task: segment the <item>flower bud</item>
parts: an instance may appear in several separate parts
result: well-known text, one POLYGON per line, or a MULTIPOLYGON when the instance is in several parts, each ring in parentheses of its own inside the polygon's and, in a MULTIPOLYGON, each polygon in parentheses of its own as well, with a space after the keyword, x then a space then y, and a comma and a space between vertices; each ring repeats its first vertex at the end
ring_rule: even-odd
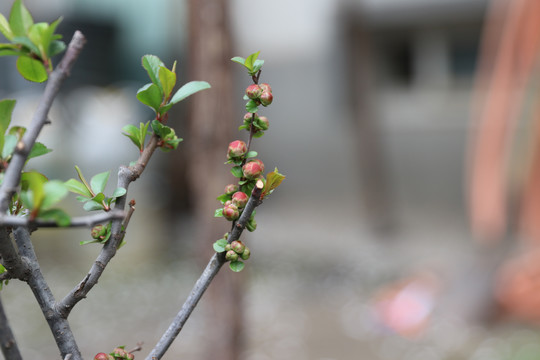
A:
POLYGON ((264 171, 264 165, 262 161, 257 159, 250 161, 244 165, 242 169, 243 171, 244 176, 248 179, 253 180, 259 177, 264 171))
POLYGON ((273 96, 271 92, 268 92, 266 91, 262 93, 260 97, 260 101, 263 106, 267 106, 271 104, 273 100, 273 96))
POLYGON ((241 191, 236 191, 232 196, 232 203, 238 207, 238 208, 242 208, 245 207, 249 199, 249 197, 245 193, 241 191))
POLYGON ((231 250, 226 252, 225 257, 226 260, 229 261, 233 262, 238 260, 239 256, 235 251, 231 250))
POLYGON ((94 226, 91 231, 91 237, 94 239, 100 239, 100 237, 106 235, 106 231, 107 231, 106 227, 100 224, 94 226))
POLYGON ((269 122, 267 117, 265 116, 261 116, 259 119, 258 123, 259 127, 263 130, 268 130, 269 126, 269 122))
POLYGON ((230 243, 232 250, 238 254, 242 254, 244 251, 246 247, 245 246, 241 241, 236 240, 230 243))
MULTIPOLYGON (((251 118, 252 119, 254 114, 249 112, 245 114, 243 118, 244 123, 247 122, 251 122, 251 118)), ((255 116, 256 117, 257 117, 256 113, 255 116)))
POLYGON ((253 100, 258 99, 261 95, 263 91, 260 86, 256 84, 251 84, 253 85, 249 85, 246 89, 246 93, 247 97, 253 100))
POLYGON ((262 90, 264 92, 272 93, 272 90, 269 84, 267 83, 261 83, 259 86, 262 90))
POLYGON ((246 143, 240 140, 235 140, 229 144, 227 153, 228 159, 238 158, 243 156, 247 151, 247 147, 246 143))
POLYGON ((238 208, 236 205, 232 204, 228 204, 224 206, 223 211, 223 215, 227 220, 232 221, 233 221, 239 218, 239 213, 238 208))
POLYGON ((118 347, 113 350, 114 357, 116 357, 125 358, 128 354, 128 352, 122 348, 120 347, 118 347))
POLYGON ((104 353, 99 353, 95 355, 94 360, 114 360, 114 357, 111 355, 104 353))
POLYGON ((134 354, 130 353, 128 353, 126 357, 127 360, 134 360, 135 356, 134 358, 134 354))
POLYGON ((250 257, 250 249, 247 247, 245 247, 244 252, 239 256, 244 260, 248 260, 250 257))
POLYGON ((231 244, 226 244, 224 248, 227 253, 229 251, 232 250, 231 244))
POLYGON ((228 184, 225 188, 225 194, 229 195, 232 194, 233 194, 239 190, 238 185, 234 184, 228 184))

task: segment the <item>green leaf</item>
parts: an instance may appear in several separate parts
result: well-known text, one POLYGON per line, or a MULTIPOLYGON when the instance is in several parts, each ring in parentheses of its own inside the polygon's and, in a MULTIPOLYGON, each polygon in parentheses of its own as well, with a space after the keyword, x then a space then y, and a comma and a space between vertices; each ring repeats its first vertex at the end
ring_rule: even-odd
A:
POLYGON ((46 182, 43 186, 44 194, 43 202, 40 207, 45 210, 48 209, 61 200, 67 195, 68 189, 66 185, 62 182, 58 180, 54 180, 46 182))
POLYGON ((249 100, 246 104, 245 108, 247 109, 245 110, 251 113, 256 113, 258 110, 258 106, 254 100, 249 100))
POLYGON ((0 149, 3 149, 4 143, 4 135, 8 128, 11 121, 12 114, 14 107, 16 103, 16 100, 5 99, 0 101, 0 149))
POLYGON ((204 81, 192 81, 185 84, 175 93, 170 102, 171 104, 175 104, 181 101, 187 97, 193 94, 202 90, 210 88, 210 84, 204 81))
POLYGON ((265 133, 263 131, 259 131, 254 134, 253 135, 254 138, 259 138, 263 136, 264 136, 265 133))
POLYGON ((127 136, 137 147, 140 151, 143 147, 143 144, 141 144, 139 130, 140 129, 130 124, 125 126, 121 129, 124 131, 123 135, 127 136))
POLYGON ((235 57, 231 58, 232 61, 245 66, 246 59, 236 56, 238 57, 235 57))
POLYGON ((39 56, 40 54, 40 50, 37 45, 33 43, 33 42, 29 37, 25 36, 18 36, 14 38, 13 37, 12 43, 21 45, 25 47, 27 51, 32 52, 37 55, 39 56))
POLYGON ((244 156, 247 158, 257 157, 258 153, 255 151, 250 151, 244 156))
POLYGON ((227 201, 232 199, 232 195, 224 194, 222 194, 216 198, 219 201, 223 204, 227 201))
POLYGON ((216 209, 214 215, 214 217, 223 217, 223 208, 218 208, 220 209, 216 209))
POLYGON ((29 193, 31 193, 31 197, 28 193, 28 202, 27 206, 30 210, 37 209, 41 208, 42 203, 45 197, 44 185, 47 181, 47 178, 43 174, 33 171, 21 174, 21 180, 22 188, 27 188, 29 193))
POLYGON ((230 171, 233 176, 237 178, 239 178, 243 177, 243 173, 242 168, 241 166, 233 166, 230 171))
POLYGON ((226 239, 219 239, 213 244, 213 248, 216 252, 220 253, 225 251, 225 247, 228 243, 226 239))
POLYGON ((79 199, 85 201, 88 200, 85 198, 90 198, 93 196, 92 195, 88 188, 81 182, 77 180, 72 178, 73 179, 70 179, 64 183, 68 189, 70 191, 77 194, 81 195, 86 199, 79 199))
POLYGON ((253 70, 252 70, 255 75, 262 67, 264 63, 264 60, 258 59, 254 62, 253 66, 253 70))
POLYGON ((21 0, 15 0, 12 6, 9 19, 9 24, 14 35, 17 36, 22 36, 26 35, 29 28, 33 23, 32 17, 30 13, 24 5, 21 0))
POLYGON ((49 57, 52 57, 61 53, 66 49, 66 44, 62 41, 58 40, 54 40, 50 43, 49 47, 48 52, 49 57))
POLYGON ((103 209, 103 205, 93 200, 89 200, 83 205, 83 209, 86 211, 92 211, 101 210, 103 209))
POLYGON ((159 70, 159 74, 158 72, 160 82, 163 90, 164 98, 168 99, 169 98, 176 83, 177 78, 175 73, 165 67, 160 67, 159 70))
POLYGON ((277 168, 272 172, 267 174, 265 186, 262 193, 261 197, 263 198, 268 195, 272 193, 282 182, 285 178, 285 176, 284 175, 279 173, 277 168))
POLYGON ((113 198, 117 198, 122 196, 126 194, 127 192, 127 190, 125 188, 119 187, 117 188, 116 188, 111 197, 113 198))
POLYGON ((158 85, 150 83, 144 86, 138 90, 136 96, 139 101, 144 104, 150 107, 155 111, 158 112, 158 110, 163 101, 163 95, 162 91, 158 85))
POLYGON ((29 159, 41 156, 46 154, 52 152, 52 149, 47 148, 45 145, 39 142, 36 142, 33 147, 28 156, 28 160, 29 159))
POLYGON ((40 61, 26 56, 20 56, 16 63, 17 68, 19 72, 26 80, 40 83, 46 81, 48 77, 47 71, 43 65, 40 61))
POLYGON ((152 82, 159 87, 161 93, 163 93, 159 79, 159 71, 160 67, 164 67, 163 63, 157 56, 153 55, 144 55, 142 58, 142 65, 146 70, 152 82))
POLYGON ((14 151, 17 141, 17 137, 13 135, 5 135, 4 138, 4 145, 2 149, 2 159, 6 159, 12 155, 14 151))
POLYGON ((39 22, 41 23, 36 23, 30 26, 28 30, 28 37, 32 42, 38 49, 37 55, 38 55, 43 59, 47 58, 46 50, 48 49, 50 42, 50 38, 48 42, 45 39, 45 34, 48 33, 49 24, 43 22, 39 22))
POLYGON ((14 35, 8 22, 6 18, 0 13, 0 33, 1 33, 7 38, 5 39, 11 40, 14 36, 14 35))
POLYGON ((45 220, 54 220, 57 224, 58 226, 62 227, 66 227, 70 225, 71 221, 71 219, 69 215, 64 211, 60 209, 48 209, 50 210, 40 211, 40 212, 38 217, 45 220))
POLYGON ((260 51, 257 52, 250 55, 246 58, 245 65, 250 71, 252 74, 253 70, 254 62, 256 61, 260 53, 260 51))
POLYGON ((234 272, 239 272, 243 270, 245 266, 245 264, 241 261, 232 261, 234 262, 230 262, 229 265, 230 269, 234 272))
POLYGON ((106 171, 106 172, 99 173, 92 177, 90 183, 92 191, 96 194, 101 193, 103 192, 108 181, 110 173, 110 171, 106 171))

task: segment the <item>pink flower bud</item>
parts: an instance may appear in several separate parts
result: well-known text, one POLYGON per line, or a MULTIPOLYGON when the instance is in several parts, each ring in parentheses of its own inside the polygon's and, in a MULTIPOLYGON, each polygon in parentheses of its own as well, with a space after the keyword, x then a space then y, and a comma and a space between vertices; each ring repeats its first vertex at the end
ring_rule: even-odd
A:
POLYGON ((229 144, 228 149, 227 156, 228 154, 228 159, 232 159, 242 157, 247 151, 247 147, 246 143, 240 140, 235 140, 229 144))
POLYGON ((267 117, 265 116, 260 116, 259 126, 263 129, 261 130, 268 130, 269 126, 269 122, 267 117))
POLYGON ((232 250, 238 254, 242 254, 244 251, 246 247, 245 246, 241 241, 236 240, 230 243, 232 250))
POLYGON ((251 84, 253 85, 249 85, 246 89, 246 93, 247 97, 253 100, 258 99, 261 95, 263 91, 260 86, 256 84, 251 84))
POLYGON ((114 360, 114 357, 111 355, 104 353, 99 353, 95 355, 94 360, 114 360))
MULTIPOLYGON (((243 118, 244 122, 250 122, 253 116, 253 113, 249 113, 249 112, 245 114, 243 118)), ((257 116, 256 113, 255 116, 257 116)))
POLYGON ((227 251, 225 255, 226 260, 229 261, 233 262, 238 260, 239 256, 235 251, 231 250, 229 251, 227 251))
POLYGON ((223 211, 223 215, 227 220, 232 221, 233 221, 239 218, 239 213, 238 208, 236 205, 232 204, 228 204, 224 206, 223 211))
POLYGON ((225 193, 228 195, 232 194, 238 191, 238 185, 234 184, 228 184, 225 188, 225 193))
POLYGON ((250 161, 244 165, 242 169, 243 171, 244 176, 248 179, 253 180, 259 177, 264 171, 264 165, 262 161, 257 159, 250 161))
POLYGON ((106 233, 106 229, 103 225, 99 224, 101 225, 96 225, 92 228, 91 233, 91 237, 94 239, 98 239, 101 237, 99 236, 104 236, 106 233))
POLYGON ((272 93, 272 90, 269 84, 267 83, 262 83, 258 86, 262 89, 263 92, 267 92, 272 93))
POLYGON ((128 353, 126 357, 127 360, 134 360, 135 357, 134 354, 130 353, 128 353))
POLYGON ((243 192, 239 191, 237 192, 235 192, 232 196, 232 203, 238 207, 239 208, 244 208, 247 203, 249 199, 248 195, 243 192))
POLYGON ((263 106, 267 106, 271 104, 273 100, 273 96, 271 92, 268 92, 266 91, 262 93, 260 97, 260 101, 263 106))

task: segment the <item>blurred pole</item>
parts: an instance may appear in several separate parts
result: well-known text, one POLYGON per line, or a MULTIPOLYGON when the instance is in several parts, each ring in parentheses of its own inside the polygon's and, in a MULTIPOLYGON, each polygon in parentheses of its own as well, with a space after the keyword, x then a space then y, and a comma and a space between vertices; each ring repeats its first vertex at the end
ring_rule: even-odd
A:
MULTIPOLYGON (((194 96, 189 101, 189 127, 185 142, 188 150, 188 179, 196 225, 196 237, 202 262, 206 263, 213 250, 211 244, 229 230, 229 223, 221 219, 213 218, 214 211, 220 205, 216 198, 232 179, 225 163, 227 145, 232 139, 234 125, 232 64, 230 60, 232 56, 232 44, 227 0, 188 0, 189 26, 189 80, 206 80, 213 87, 194 96)), ((242 322, 241 301, 241 274, 232 273, 226 267, 215 278, 202 301, 203 309, 208 316, 206 325, 204 359, 234 360, 239 358, 242 322)))

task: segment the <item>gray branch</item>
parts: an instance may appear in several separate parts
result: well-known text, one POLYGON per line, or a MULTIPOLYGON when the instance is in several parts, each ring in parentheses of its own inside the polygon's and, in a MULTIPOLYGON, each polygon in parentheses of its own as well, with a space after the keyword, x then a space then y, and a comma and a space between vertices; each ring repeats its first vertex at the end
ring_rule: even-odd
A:
MULTIPOLYGON (((113 220, 118 220, 123 219, 125 215, 123 211, 114 210, 109 212, 86 216, 76 217, 71 218, 71 222, 67 227, 90 227, 113 220)), ((0 226, 6 226, 19 227, 21 226, 31 228, 55 228, 60 226, 53 220, 42 220, 38 219, 32 220, 26 217, 15 216, 11 215, 4 216, 0 216, 0 226)))
POLYGON ((6 268, 7 272, 4 276, 11 279, 16 278, 24 281, 28 278, 30 269, 27 264, 20 256, 16 249, 6 228, 0 226, 0 254, 2 261, 2 265, 6 268))
POLYGON ((22 356, 18 347, 4 310, 2 302, 0 297, 0 347, 5 360, 22 360, 22 356))
POLYGON ((50 75, 42 97, 30 124, 22 139, 17 145, 13 156, 5 173, 3 181, 0 187, 0 214, 5 214, 9 207, 10 201, 18 186, 20 181, 21 172, 26 162, 28 155, 44 125, 48 122, 48 114, 54 100, 63 82, 68 76, 74 63, 78 57, 86 41, 82 33, 76 31, 71 41, 63 58, 56 68, 50 75))
MULTIPOLYGON (((211 259, 203 272, 195 284, 191 292, 178 313, 170 325, 149 355, 147 356, 146 360, 150 360, 161 359, 180 332, 206 290, 225 262, 226 262, 224 253, 215 253, 211 259)), ((228 238, 229 243, 239 239, 251 215, 255 209, 261 202, 261 196, 263 185, 261 181, 258 181, 245 208, 237 222, 235 223, 231 232, 228 238)))

